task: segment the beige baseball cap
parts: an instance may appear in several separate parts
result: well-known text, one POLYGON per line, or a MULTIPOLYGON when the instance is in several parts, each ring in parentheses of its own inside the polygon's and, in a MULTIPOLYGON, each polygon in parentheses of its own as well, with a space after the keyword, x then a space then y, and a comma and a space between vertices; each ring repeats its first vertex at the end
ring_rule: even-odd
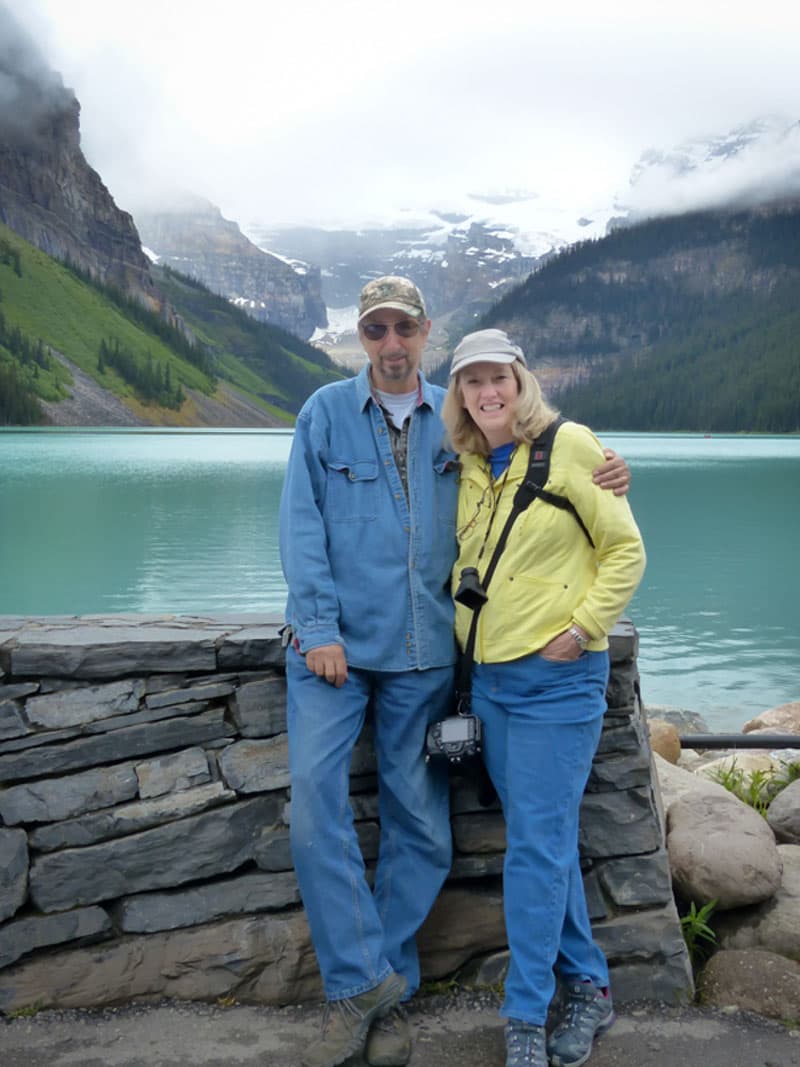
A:
POLYGON ((428 318, 425 305, 421 292, 413 282, 406 278, 398 276, 383 276, 368 282, 363 288, 360 295, 358 322, 360 323, 365 316, 382 307, 401 311, 418 320, 428 318))
POLYGON ((468 334, 460 341, 453 354, 450 376, 453 376, 469 365, 479 362, 493 362, 503 364, 511 364, 518 360, 523 366, 528 366, 522 349, 511 341, 505 332, 499 329, 490 328, 468 334))

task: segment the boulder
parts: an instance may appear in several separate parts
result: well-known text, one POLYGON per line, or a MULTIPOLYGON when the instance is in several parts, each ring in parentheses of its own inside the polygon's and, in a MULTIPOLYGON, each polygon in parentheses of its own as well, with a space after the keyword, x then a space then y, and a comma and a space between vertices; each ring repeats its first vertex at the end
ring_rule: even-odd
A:
POLYGON ((677 766, 685 770, 694 772, 711 761, 707 750, 702 751, 684 747, 682 747, 681 754, 679 758, 677 766))
POLYGON ((722 1008, 733 1006, 737 1008, 780 1020, 800 1020, 800 963, 772 952, 758 949, 744 950, 724 950, 716 952, 698 977, 697 987, 701 1000, 704 1004, 722 1008))
POLYGON ((774 895, 781 883, 782 864, 772 832, 765 819, 752 809, 726 792, 723 796, 690 793, 671 803, 667 815, 667 847, 674 887, 680 896, 699 905, 715 899, 719 911, 761 902, 774 895))
POLYGON ((748 733, 759 730, 767 731, 771 733, 790 733, 800 735, 800 701, 793 701, 768 710, 745 723, 742 728, 742 733, 748 733))
POLYGON ((800 778, 791 783, 780 792, 770 804, 767 814, 767 820, 778 842, 800 845, 800 778))
POLYGON ((703 733, 708 733, 710 728, 707 722, 697 712, 665 705, 647 704, 647 719, 657 719, 667 722, 676 726, 680 736, 685 737, 690 734, 703 733))
POLYGON ((664 810, 668 810, 673 802, 686 795, 727 797, 731 795, 723 786, 693 773, 685 768, 673 765, 655 752, 653 758, 661 794, 664 810))
POLYGON ((783 865, 781 884, 771 899, 753 907, 714 915, 713 926, 717 933, 719 947, 727 949, 739 949, 760 948, 795 959, 800 959, 800 845, 789 844, 776 847, 783 865))
POLYGON ((647 724, 652 751, 673 765, 678 763, 681 753, 681 746, 678 730, 675 725, 659 719, 650 719, 647 724))
POLYGON ((745 789, 754 772, 762 771, 768 774, 778 769, 780 765, 769 753, 762 751, 734 751, 717 757, 694 768, 694 772, 721 784, 719 777, 734 772, 741 772, 745 789))

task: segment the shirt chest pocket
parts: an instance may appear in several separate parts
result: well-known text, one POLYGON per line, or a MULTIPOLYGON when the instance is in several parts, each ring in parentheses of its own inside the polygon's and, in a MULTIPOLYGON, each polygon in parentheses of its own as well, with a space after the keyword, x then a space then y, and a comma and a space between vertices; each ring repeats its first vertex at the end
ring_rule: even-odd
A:
POLYGON ((352 461, 330 461, 328 465, 326 503, 326 512, 331 522, 362 522, 376 519, 378 514, 378 466, 376 460, 354 460, 352 461))
POLYGON ((449 533, 454 532, 456 516, 459 473, 459 464, 456 456, 452 453, 441 453, 434 463, 434 474, 433 483, 437 520, 444 525, 449 533))

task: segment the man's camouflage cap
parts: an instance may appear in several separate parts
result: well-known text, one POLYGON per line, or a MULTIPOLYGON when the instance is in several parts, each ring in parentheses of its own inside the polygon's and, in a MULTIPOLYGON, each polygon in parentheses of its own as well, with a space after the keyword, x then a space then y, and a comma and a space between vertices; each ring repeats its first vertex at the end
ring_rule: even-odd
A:
POLYGON ((397 276, 383 276, 367 283, 363 288, 360 295, 358 323, 362 321, 365 316, 378 309, 386 308, 402 311, 416 320, 427 319, 425 304, 421 293, 415 284, 406 278, 397 276))

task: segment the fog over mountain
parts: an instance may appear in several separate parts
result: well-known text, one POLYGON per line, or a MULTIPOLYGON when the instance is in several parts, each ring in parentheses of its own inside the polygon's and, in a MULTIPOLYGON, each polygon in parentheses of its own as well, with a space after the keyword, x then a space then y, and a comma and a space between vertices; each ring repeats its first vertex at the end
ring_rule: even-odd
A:
POLYGON ((371 218, 359 228, 340 229, 269 225, 252 221, 247 229, 252 240, 261 247, 322 267, 322 291, 328 306, 348 311, 330 315, 333 335, 354 327, 357 293, 364 280, 378 272, 412 275, 428 293, 434 315, 458 311, 463 326, 557 250, 582 240, 603 237, 612 227, 654 216, 675 215, 704 208, 745 207, 800 194, 800 122, 774 114, 704 138, 696 138, 666 149, 645 151, 632 167, 629 180, 614 197, 578 200, 521 189, 451 196, 444 210, 387 210, 384 219, 371 218))
MULTIPOLYGON (((572 226, 627 198, 630 171, 645 149, 661 152, 693 139, 707 140, 768 114, 800 118, 800 81, 796 74, 800 7, 775 0, 749 5, 679 0, 645 9, 636 0, 612 0, 606 5, 570 0, 544 8, 524 0, 507 0, 496 10, 474 0, 406 0, 401 9, 309 0, 301 5, 272 5, 230 0, 223 6, 159 0, 0 0, 34 33, 48 60, 81 101, 83 149, 122 207, 134 213, 164 189, 183 188, 207 199, 240 224, 309 225, 333 229, 383 226, 389 217, 431 212, 473 214, 523 194, 544 209, 538 226, 519 221, 519 230, 546 232, 556 204, 572 226)), ((656 181, 638 193, 649 210, 668 210, 698 196, 687 184, 683 201, 659 199, 656 181)))
POLYGON ((0 3, 0 135, 7 144, 29 139, 35 135, 41 121, 57 109, 61 109, 72 95, 65 92, 63 80, 58 73, 49 68, 32 38, 0 3))
MULTIPOLYGON (((800 120, 794 116, 771 114, 674 144, 648 147, 630 161, 629 177, 605 196, 592 190, 560 189, 540 194, 535 188, 475 189, 409 208, 387 203, 384 214, 365 214, 356 225, 364 231, 399 229, 426 233, 424 245, 432 250, 443 249, 449 236, 456 230, 464 232, 475 223, 511 239, 518 253, 536 258, 582 239, 603 236, 614 221, 684 213, 691 210, 754 206, 783 196, 792 197, 800 194, 800 120)), ((267 220, 241 220, 250 234, 280 233, 282 225, 269 225, 267 220)))
POLYGON ((781 197, 792 197, 800 194, 800 119, 780 115, 768 115, 705 138, 691 138, 668 150, 652 148, 644 152, 632 172, 628 189, 619 196, 619 204, 633 217, 676 214, 705 208, 754 206, 781 197))
MULTIPOLYGON (((601 237, 620 222, 708 207, 753 204, 800 190, 800 89, 792 31, 800 16, 765 0, 756 12, 707 5, 701 16, 684 0, 643 20, 636 4, 623 0, 603 9, 573 0, 546 14, 519 0, 508 0, 501 19, 490 19, 483 5, 407 1, 402 19, 419 31, 408 43, 382 8, 365 20, 357 7, 309 3, 276 16, 243 0, 229 0, 224 12, 175 0, 168 5, 149 0, 64 4, 58 0, 0 0, 0 47, 31 83, 26 106, 43 105, 55 95, 81 109, 81 146, 120 206, 139 222, 170 210, 188 194, 201 197, 264 251, 320 269, 323 300, 332 309, 351 307, 365 277, 385 271, 410 273, 425 285, 436 313, 460 312, 468 320, 556 250, 583 239, 601 237), (9 12, 27 29, 14 27, 9 12)), ((0 58, 0 111, 8 129, 26 126, 0 58)))

